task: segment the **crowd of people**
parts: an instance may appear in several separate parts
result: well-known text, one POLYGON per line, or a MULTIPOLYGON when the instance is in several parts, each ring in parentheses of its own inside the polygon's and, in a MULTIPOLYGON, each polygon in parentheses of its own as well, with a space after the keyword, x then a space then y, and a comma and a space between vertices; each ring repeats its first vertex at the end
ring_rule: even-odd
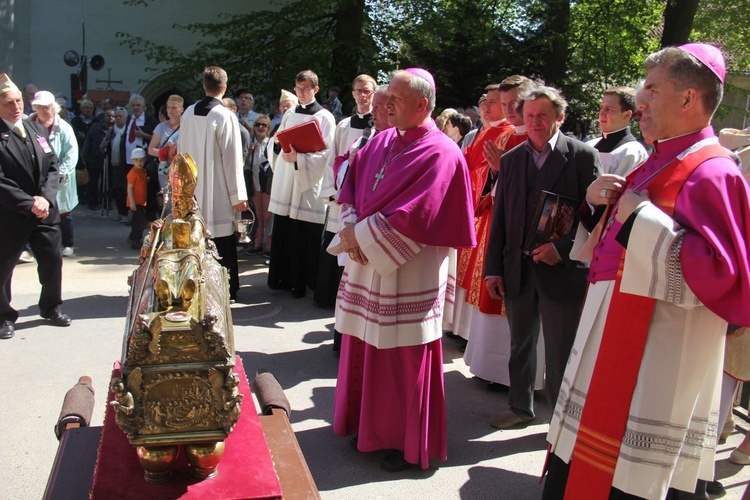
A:
MULTIPOLYGON (((750 169, 742 130, 726 134, 739 157, 721 145, 709 123, 724 94, 725 60, 717 48, 699 43, 661 49, 644 61, 647 75, 637 88, 618 85, 603 90, 598 120, 601 136, 584 142, 561 131, 569 106, 561 90, 518 74, 488 84, 476 107, 448 108, 434 118, 438 82, 422 67, 396 71, 386 85, 363 73, 352 80, 353 113, 342 118, 338 87, 330 87, 326 103, 318 103, 319 80, 311 69, 296 74, 293 92, 281 90, 277 117, 253 112, 254 96, 245 89, 227 97, 228 74, 216 65, 203 70, 205 97, 185 109, 183 97, 170 95, 160 121, 148 114, 143 96, 132 95, 127 109, 100 102, 103 112, 94 116, 94 103, 82 101, 80 114, 67 124, 52 93, 36 90, 29 102, 34 114, 23 118, 27 94, 2 75, 1 226, 10 237, 2 248, 1 338, 11 338, 17 314, 9 305, 12 268, 27 243, 38 259, 42 284, 41 316, 62 327, 72 320, 60 310, 61 256, 72 254, 76 164, 82 160, 90 174, 85 200, 94 211, 113 200, 117 220, 132 224, 128 243, 139 249, 147 222, 158 218, 170 162, 178 152, 191 154, 199 169, 195 197, 229 278, 230 299, 236 300, 241 289, 235 221, 251 211, 256 224, 245 252, 267 257, 269 287, 302 299, 309 291, 318 305, 335 309, 334 345, 340 356, 333 421, 334 434, 349 437, 358 451, 388 450, 380 467, 394 472, 448 458, 442 346, 445 331, 465 342, 465 360, 472 373, 493 387, 508 386, 508 403, 489 423, 498 430, 525 425, 536 418, 534 392, 541 389, 554 410, 547 439, 550 447, 543 498, 677 498, 681 491, 700 496, 718 487, 713 477, 714 452, 740 377, 722 376, 726 337, 739 338, 750 324, 747 302, 750 292, 750 190, 743 173, 750 169), (310 152, 293 143, 282 148, 278 134, 314 121, 325 147, 310 152), (640 141, 630 131, 633 120, 639 122, 640 141)), ((731 455, 736 463, 750 464, 750 441, 731 455)))

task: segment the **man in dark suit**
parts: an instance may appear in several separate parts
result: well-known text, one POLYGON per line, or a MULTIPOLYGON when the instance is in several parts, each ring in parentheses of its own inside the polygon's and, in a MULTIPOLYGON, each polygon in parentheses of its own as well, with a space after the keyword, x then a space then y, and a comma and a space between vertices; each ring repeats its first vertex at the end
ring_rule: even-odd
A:
POLYGON ((559 132, 564 119, 567 103, 558 90, 551 87, 538 86, 521 98, 519 109, 527 128, 528 140, 502 156, 484 275, 486 287, 493 298, 504 298, 511 335, 509 408, 494 417, 490 425, 502 430, 534 419, 533 390, 536 368, 536 346, 541 322, 545 343, 546 393, 549 404, 554 406, 561 383, 568 356, 572 347, 585 292, 587 267, 568 258, 577 226, 567 235, 525 250, 524 245, 529 234, 536 230, 534 213, 543 190, 580 201, 585 199, 586 189, 602 171, 596 150, 559 132))
POLYGON ((69 326, 72 320, 61 311, 62 258, 61 253, 60 217, 56 203, 59 179, 58 158, 49 143, 46 129, 40 125, 23 119, 23 103, 22 94, 4 72, 0 77, 0 236, 0 339, 11 339, 14 334, 14 324, 18 317, 18 312, 10 306, 11 294, 11 280, 14 267, 26 244, 30 245, 37 259, 39 277, 42 287, 39 303, 41 316, 55 326, 69 326))

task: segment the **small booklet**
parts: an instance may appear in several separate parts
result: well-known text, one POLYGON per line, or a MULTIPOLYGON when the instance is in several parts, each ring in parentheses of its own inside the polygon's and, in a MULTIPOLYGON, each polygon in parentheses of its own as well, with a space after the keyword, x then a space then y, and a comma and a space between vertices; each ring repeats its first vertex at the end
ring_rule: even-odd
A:
POLYGON ((291 145, 299 153, 308 153, 320 151, 326 148, 324 140, 317 120, 314 119, 278 132, 276 136, 284 152, 291 152, 291 145))
POLYGON ((528 253, 538 246, 569 235, 574 225, 579 204, 577 200, 547 191, 542 191, 534 213, 532 230, 527 237, 524 246, 524 253, 528 253))

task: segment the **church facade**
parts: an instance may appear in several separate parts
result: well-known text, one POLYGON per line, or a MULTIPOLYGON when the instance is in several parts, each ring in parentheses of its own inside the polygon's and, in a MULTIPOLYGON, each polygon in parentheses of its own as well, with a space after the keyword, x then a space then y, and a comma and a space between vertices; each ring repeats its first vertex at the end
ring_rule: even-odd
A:
POLYGON ((265 0, 227 0, 217 3, 194 0, 147 0, 127 5, 125 0, 0 0, 0 72, 7 72, 20 87, 33 82, 38 88, 66 95, 70 102, 80 66, 69 67, 64 60, 64 54, 70 49, 90 59, 97 54, 105 59, 102 69, 96 72, 88 65, 87 89, 110 89, 143 95, 149 103, 159 102, 168 93, 184 93, 179 84, 175 85, 164 71, 147 71, 147 67, 154 66, 144 56, 132 54, 127 46, 121 45, 117 32, 143 37, 158 44, 167 44, 179 47, 193 47, 200 39, 200 35, 182 30, 173 29, 171 25, 218 21, 221 13, 236 14, 269 8, 265 0))

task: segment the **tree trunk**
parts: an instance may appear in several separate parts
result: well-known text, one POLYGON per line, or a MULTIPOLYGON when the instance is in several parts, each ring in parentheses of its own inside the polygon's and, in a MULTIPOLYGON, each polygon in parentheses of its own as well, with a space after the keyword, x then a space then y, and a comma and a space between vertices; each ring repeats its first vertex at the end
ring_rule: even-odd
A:
POLYGON ((548 84, 561 86, 566 76, 568 57, 568 36, 570 21, 570 2, 567 0, 549 0, 548 5, 549 13, 546 24, 545 35, 549 44, 546 53, 546 60, 543 70, 545 79, 548 84))
POLYGON ((336 17, 336 24, 332 54, 330 80, 332 84, 348 88, 351 81, 358 75, 365 4, 365 0, 339 0, 339 5, 336 17))
POLYGON ((668 0, 664 12, 664 27, 661 40, 661 47, 675 46, 687 43, 692 29, 693 20, 697 11, 699 0, 668 0))

